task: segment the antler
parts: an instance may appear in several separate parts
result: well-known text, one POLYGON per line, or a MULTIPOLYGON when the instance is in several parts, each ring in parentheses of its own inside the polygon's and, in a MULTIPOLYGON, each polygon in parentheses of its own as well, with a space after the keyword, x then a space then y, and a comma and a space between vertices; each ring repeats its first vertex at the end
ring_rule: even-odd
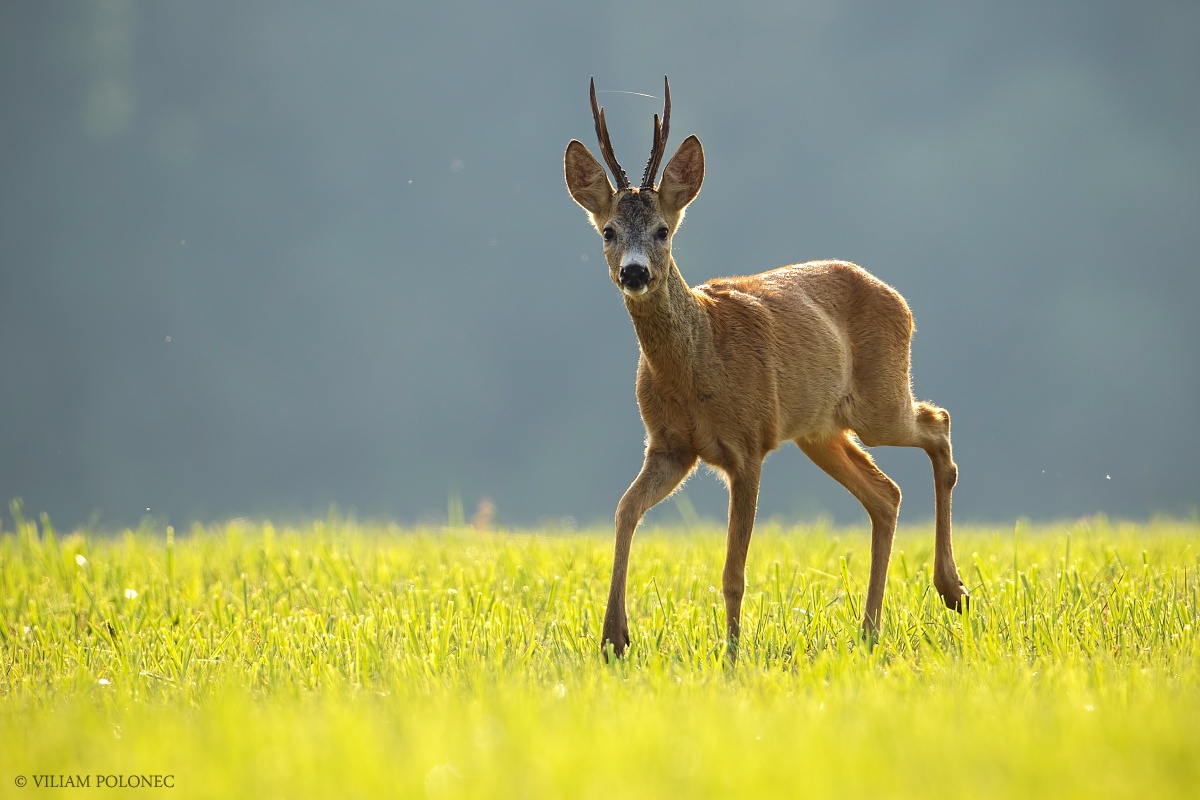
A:
POLYGON ((607 129, 603 109, 597 105, 595 86, 593 76, 590 86, 590 100, 598 139, 601 152, 617 183, 617 189, 629 188, 630 184, 625 172, 616 159, 607 129))
POLYGON ((668 137, 671 105, 669 86, 666 75, 664 77, 664 85, 665 103, 661 123, 658 115, 654 115, 654 136, 651 154, 647 163, 640 187, 642 189, 653 189, 658 168, 664 153, 668 137))

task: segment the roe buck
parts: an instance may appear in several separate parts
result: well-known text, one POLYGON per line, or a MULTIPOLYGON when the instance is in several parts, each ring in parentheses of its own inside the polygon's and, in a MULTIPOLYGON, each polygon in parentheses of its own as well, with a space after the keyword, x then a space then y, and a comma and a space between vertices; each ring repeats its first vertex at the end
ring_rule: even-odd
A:
POLYGON ((600 150, 617 183, 615 191, 603 168, 579 140, 570 141, 564 157, 567 188, 601 236, 611 279, 620 289, 640 345, 635 394, 648 435, 644 464, 617 506, 615 556, 601 644, 621 656, 630 642, 624 596, 633 533, 647 510, 671 494, 702 460, 724 477, 730 494, 727 549, 722 582, 726 611, 728 658, 736 661, 747 554, 755 516, 762 461, 788 439, 863 503, 872 524, 871 566, 862 629, 870 640, 877 635, 901 492, 861 446, 889 445, 922 447, 932 461, 935 489, 935 587, 948 607, 961 611, 968 599, 954 560, 951 536, 951 496, 958 472, 952 458, 949 415, 943 408, 913 399, 910 375, 911 312, 901 294, 850 262, 824 261, 788 266, 755 275, 720 279, 689 289, 671 255, 671 244, 689 203, 698 195, 704 175, 704 150, 695 135, 685 139, 654 184, 669 132, 670 96, 666 78, 663 119, 655 115, 652 152, 639 187, 633 188, 615 157, 592 80, 590 99, 600 150))

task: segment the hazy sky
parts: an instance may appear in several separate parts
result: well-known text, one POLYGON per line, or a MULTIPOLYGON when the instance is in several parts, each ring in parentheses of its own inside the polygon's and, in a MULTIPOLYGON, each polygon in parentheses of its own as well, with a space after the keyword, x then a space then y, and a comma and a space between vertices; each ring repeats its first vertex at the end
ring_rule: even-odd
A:
MULTIPOLYGON (((1200 6, 1194 2, 1126 4, 610 3, 603 7, 543 2, 508 3, 28 2, 0 4, 0 500, 21 497, 27 512, 48 512, 59 525, 133 523, 146 514, 178 524, 241 515, 298 516, 340 508, 405 521, 445 517, 448 497, 493 498, 501 524, 607 521, 641 463, 643 433, 633 392, 638 343, 593 232, 562 184, 562 152, 572 137, 595 149, 586 86, 594 74, 619 158, 635 174, 648 154, 651 123, 664 73, 672 77, 672 150, 691 132, 705 143, 707 180, 674 244, 677 261, 691 283, 818 258, 852 259, 902 291, 915 313, 914 391, 952 411, 960 478, 954 506, 958 520, 1194 513, 1200 502, 1196 397, 1200 395, 1200 102, 1200 6)), ((866 519, 854 499, 789 446, 768 459, 759 503, 763 517, 866 519)), ((905 491, 904 519, 932 517, 932 478, 923 452, 880 449, 875 455, 905 491)), ((702 473, 685 490, 702 514, 724 517, 724 488, 702 473)), ((679 519, 670 502, 653 519, 679 519)))

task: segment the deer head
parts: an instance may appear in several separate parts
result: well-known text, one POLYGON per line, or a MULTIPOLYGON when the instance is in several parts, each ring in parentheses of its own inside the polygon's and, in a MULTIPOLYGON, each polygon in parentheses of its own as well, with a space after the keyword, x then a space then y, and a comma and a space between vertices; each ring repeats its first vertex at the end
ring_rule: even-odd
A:
POLYGON ((671 108, 669 86, 664 76, 664 111, 661 119, 655 114, 652 150, 639 188, 631 187, 628 178, 615 157, 607 129, 603 109, 597 105, 593 78, 590 89, 590 99, 600 150, 617 184, 615 190, 604 168, 580 141, 572 140, 567 147, 564 159, 565 178, 570 195, 587 213, 590 222, 602 236, 611 278, 627 297, 634 298, 649 294, 662 286, 671 266, 671 241, 683 218, 686 207, 699 193, 704 175, 703 149, 697 136, 688 136, 663 170, 661 181, 655 186, 656 174, 667 143, 671 108))

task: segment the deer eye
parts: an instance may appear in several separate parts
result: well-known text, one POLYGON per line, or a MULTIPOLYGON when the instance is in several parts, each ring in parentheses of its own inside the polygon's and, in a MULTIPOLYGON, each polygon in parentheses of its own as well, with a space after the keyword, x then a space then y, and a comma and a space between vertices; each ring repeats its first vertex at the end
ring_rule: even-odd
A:
POLYGON ((610 226, 606 226, 603 230, 603 237, 606 242, 610 242, 614 240, 615 236, 615 229, 610 226))
POLYGON ((666 226, 662 226, 657 230, 656 234, 658 241, 664 242, 668 239, 669 231, 666 226))

